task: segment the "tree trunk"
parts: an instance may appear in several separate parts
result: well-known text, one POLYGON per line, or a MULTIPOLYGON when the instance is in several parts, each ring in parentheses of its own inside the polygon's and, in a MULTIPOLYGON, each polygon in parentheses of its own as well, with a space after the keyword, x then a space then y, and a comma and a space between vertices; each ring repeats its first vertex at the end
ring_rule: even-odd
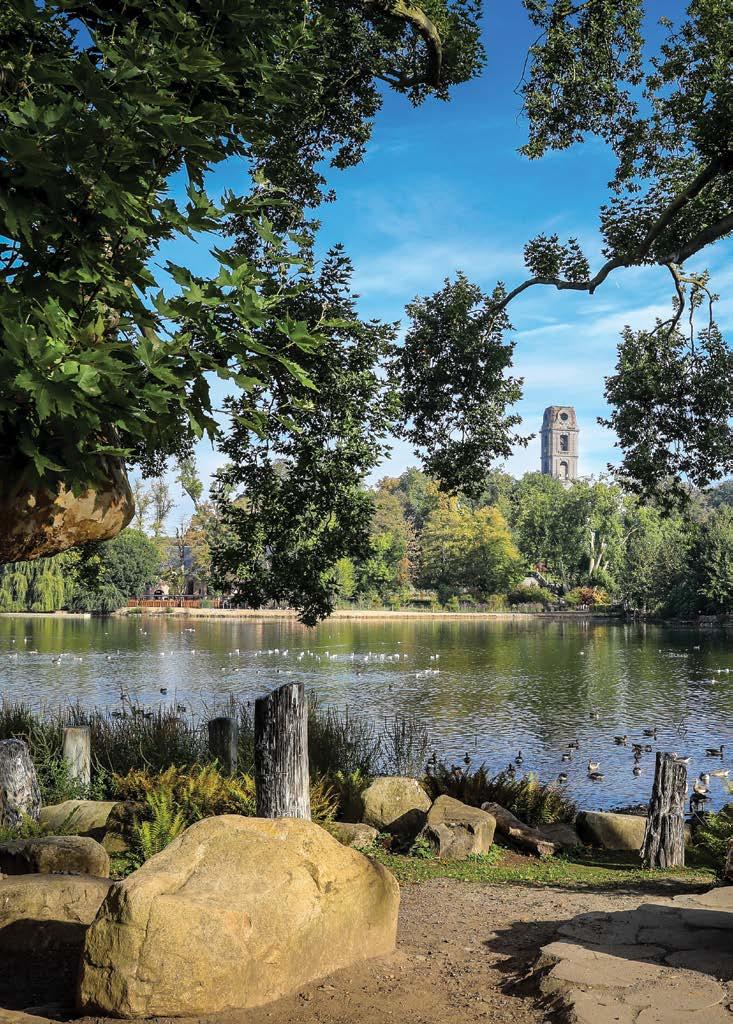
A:
POLYGON ((495 818, 497 831, 509 838, 518 845, 529 850, 541 858, 545 858, 554 855, 559 849, 558 845, 544 838, 540 832, 522 822, 507 809, 494 802, 486 802, 481 805, 482 810, 486 811, 495 818))
POLYGON ((658 868, 665 869, 684 866, 685 860, 684 812, 687 787, 687 770, 685 765, 677 761, 671 754, 658 752, 656 756, 656 766, 654 784, 647 817, 646 830, 641 850, 642 862, 645 869, 658 868))
POLYGON ((233 775, 237 773, 238 759, 238 725, 236 719, 229 717, 219 717, 208 722, 209 751, 216 759, 221 767, 222 772, 227 775, 233 775))
POLYGON ((308 710, 304 684, 285 684, 270 694, 256 699, 254 720, 255 772, 258 816, 270 818, 291 817, 310 819, 308 744, 308 710))
POLYGON ((41 798, 35 768, 26 744, 22 740, 10 739, 0 742, 0 827, 14 827, 20 825, 25 816, 37 821, 39 817, 41 798))

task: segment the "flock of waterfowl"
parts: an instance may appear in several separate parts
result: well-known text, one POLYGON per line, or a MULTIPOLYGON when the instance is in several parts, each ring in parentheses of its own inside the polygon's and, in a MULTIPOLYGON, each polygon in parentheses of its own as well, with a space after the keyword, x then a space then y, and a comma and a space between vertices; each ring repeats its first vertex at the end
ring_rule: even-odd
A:
MULTIPOLYGON (((704 809, 705 802, 711 798, 709 786, 711 778, 727 779, 731 773, 729 769, 723 767, 713 770, 702 770, 693 783, 693 794, 691 800, 691 809, 704 809)), ((632 774, 637 777, 642 774, 642 755, 652 753, 654 749, 651 743, 632 741, 630 743, 633 759, 632 774)), ((589 758, 587 765, 587 778, 593 782, 602 782, 606 776, 601 769, 601 761, 589 758)), ((577 739, 567 743, 567 749, 561 753, 561 762, 572 762, 574 754, 580 750, 580 744, 577 739)), ((719 746, 705 748, 705 757, 723 760, 725 748, 722 742, 719 746)), ((615 746, 625 747, 629 746, 629 735, 614 735, 613 740, 615 746)), ((692 760, 692 756, 684 756, 673 751, 672 756, 677 763, 689 766, 692 760)), ((658 740, 658 727, 643 729, 643 737, 658 740)), ((570 777, 566 771, 560 771, 556 780, 561 784, 567 783, 570 777)), ((522 767, 524 760, 521 749, 514 760, 514 765, 522 767)), ((507 770, 509 774, 515 774, 514 766, 510 765, 507 770)), ((597 719, 597 715, 592 713, 591 718, 597 719)))

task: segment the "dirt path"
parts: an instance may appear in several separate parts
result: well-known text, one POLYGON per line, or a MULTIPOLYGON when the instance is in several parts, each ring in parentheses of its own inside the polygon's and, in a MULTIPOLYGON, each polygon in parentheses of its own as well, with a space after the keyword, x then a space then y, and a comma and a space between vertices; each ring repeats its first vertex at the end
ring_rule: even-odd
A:
MULTIPOLYGON (((547 1019, 532 994, 506 990, 535 961, 540 945, 551 940, 559 923, 590 910, 620 911, 638 905, 642 890, 576 890, 530 885, 490 885, 440 879, 403 887, 398 949, 392 957, 346 970, 266 1007, 209 1018, 212 1024, 375 1024, 392 1021, 410 1024, 539 1024, 547 1019)), ((678 884, 657 887, 656 891, 672 896, 690 887, 678 884)), ((58 1006, 47 1008, 44 1015, 61 1016, 58 1006)), ((5 985, 0 980, 0 1001, 5 985)))

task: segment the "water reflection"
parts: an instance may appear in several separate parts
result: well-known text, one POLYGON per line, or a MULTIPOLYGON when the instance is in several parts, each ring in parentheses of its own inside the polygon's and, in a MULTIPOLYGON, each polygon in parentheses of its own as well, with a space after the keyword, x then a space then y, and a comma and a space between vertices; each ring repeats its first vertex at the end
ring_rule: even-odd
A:
MULTIPOLYGON (((545 780, 566 770, 569 790, 586 806, 606 807, 648 799, 653 773, 653 753, 643 756, 641 775, 633 776, 632 748, 614 745, 614 734, 641 740, 643 728, 658 727, 658 738, 652 746, 692 756, 691 775, 720 764, 704 756, 705 746, 729 745, 733 755, 733 655, 728 636, 652 626, 528 620, 475 622, 463 620, 333 620, 310 631, 289 620, 197 620, 149 616, 106 620, 6 617, 0 618, 0 691, 6 699, 23 699, 36 705, 80 701, 108 706, 118 704, 122 691, 147 704, 175 700, 202 712, 215 709, 232 693, 248 699, 288 680, 302 680, 326 703, 374 717, 413 712, 427 723, 439 754, 460 763, 466 751, 498 771, 523 750, 523 770, 536 769, 545 780), (587 780, 587 760, 599 761, 606 778, 599 784, 587 780), (577 739, 581 747, 569 764, 560 761, 568 743, 577 739)), ((720 806, 728 796, 723 780, 711 779, 713 806, 720 806)))

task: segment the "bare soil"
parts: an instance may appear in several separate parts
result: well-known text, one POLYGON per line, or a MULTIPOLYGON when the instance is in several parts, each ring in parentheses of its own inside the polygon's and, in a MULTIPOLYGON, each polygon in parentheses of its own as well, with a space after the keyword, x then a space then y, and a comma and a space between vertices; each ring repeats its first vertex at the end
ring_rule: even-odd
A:
MULTIPOLYGON (((534 1024, 548 1020, 531 987, 520 983, 537 958, 539 947, 551 940, 559 924, 579 914, 594 910, 618 911, 638 905, 642 896, 657 892, 670 896, 695 887, 679 882, 665 882, 651 887, 575 889, 535 885, 486 885, 441 878, 422 883, 403 886, 398 945, 395 955, 342 971, 270 1006, 197 1020, 198 1024, 372 1024, 393 1021, 409 1024, 534 1024)), ((55 984, 48 956, 42 964, 13 965, 21 971, 0 970, 0 1006, 53 1018, 66 1019, 73 1017, 73 971, 59 971, 55 984)))

